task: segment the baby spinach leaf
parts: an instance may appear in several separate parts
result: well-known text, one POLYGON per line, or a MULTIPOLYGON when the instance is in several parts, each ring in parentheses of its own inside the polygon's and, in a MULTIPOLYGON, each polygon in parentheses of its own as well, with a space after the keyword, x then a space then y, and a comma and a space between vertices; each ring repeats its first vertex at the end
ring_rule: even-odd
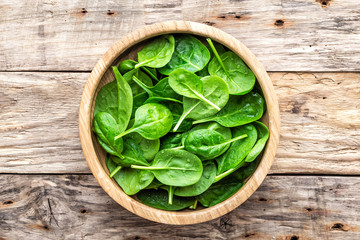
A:
MULTIPOLYGON (((169 108, 173 115, 173 123, 172 128, 174 129, 180 119, 183 112, 183 105, 178 103, 172 102, 162 102, 163 105, 169 108)), ((181 124, 177 129, 175 132, 184 132, 188 130, 192 127, 192 120, 187 118, 183 119, 185 120, 182 120, 181 124)))
POLYGON ((152 140, 158 139, 166 134, 170 131, 172 125, 173 119, 172 115, 169 109, 160 104, 154 103, 150 103, 143 105, 136 110, 135 115, 135 120, 134 124, 131 128, 120 134, 115 137, 115 139, 121 138, 127 134, 134 132, 138 133, 142 136, 147 139, 152 140))
POLYGON ((162 79, 161 81, 157 83, 154 87, 150 87, 140 81, 137 77, 133 76, 133 81, 135 82, 143 89, 148 93, 149 97, 150 98, 145 101, 145 103, 153 102, 166 101, 170 101, 182 103, 179 99, 181 97, 177 94, 176 94, 170 86, 167 78, 162 79))
POLYGON ((139 69, 134 69, 124 74, 124 78, 129 84, 132 90, 133 97, 134 96, 135 96, 145 91, 140 87, 133 79, 133 77, 135 77, 140 80, 139 81, 148 86, 153 86, 153 83, 151 79, 143 72, 139 69))
POLYGON ((247 94, 240 96, 230 96, 229 100, 226 106, 220 111, 216 114, 210 117, 205 118, 200 120, 194 121, 193 124, 195 124, 212 121, 216 121, 223 126, 228 127, 234 127, 246 124, 257 120, 261 118, 263 114, 264 99, 257 93, 251 92, 247 94))
POLYGON ((123 144, 123 140, 121 139, 114 139, 116 135, 121 134, 119 126, 114 118, 109 113, 103 112, 99 112, 101 113, 96 114, 94 118, 94 130, 98 137, 99 143, 104 149, 104 150, 113 155, 114 155, 118 156, 122 158, 123 144))
POLYGON ((159 139, 151 140, 145 138, 140 135, 141 134, 135 133, 131 133, 127 135, 126 138, 129 138, 133 140, 141 150, 146 160, 149 161, 153 160, 156 154, 159 150, 160 146, 160 141, 159 139))
POLYGON ((200 40, 190 35, 181 35, 175 37, 175 50, 170 61, 163 67, 159 69, 159 72, 165 75, 169 75, 173 70, 181 68, 191 72, 196 72, 202 70, 210 60, 210 53, 208 49, 202 44, 200 40))
POLYGON ((162 183, 166 185, 175 186, 186 186, 191 185, 197 182, 200 178, 202 174, 203 169, 201 160, 195 155, 184 150, 164 149, 157 153, 153 161, 151 166, 142 166, 132 165, 131 168, 150 170, 154 173, 155 177, 162 183))
POLYGON ((203 168, 203 172, 201 177, 199 181, 196 183, 192 185, 184 187, 178 187, 176 188, 174 193, 175 195, 180 196, 186 197, 195 196, 200 194, 207 190, 212 184, 216 175, 216 167, 214 163, 212 162, 207 162, 209 163, 204 163, 203 168))
MULTIPOLYGON (((114 180, 118 183, 125 193, 129 195, 133 195, 145 188, 153 181, 154 177, 154 176, 150 171, 133 169, 129 168, 121 168, 119 172, 114 175, 114 180)), ((113 172, 117 166, 116 165, 111 159, 107 157, 106 160, 106 164, 110 172, 113 172)))
POLYGON ((145 165, 145 166, 149 165, 149 164, 144 156, 142 149, 140 147, 137 142, 130 138, 126 138, 122 141, 124 141, 124 148, 122 153, 123 159, 119 158, 115 156, 111 156, 111 158, 116 164, 121 166, 124 167, 129 167, 132 165, 145 165))
POLYGON ((213 51, 215 56, 210 62, 208 66, 208 70, 211 75, 215 75, 225 80, 229 88, 230 94, 237 95, 242 95, 247 93, 251 91, 254 86, 255 82, 255 76, 253 72, 249 69, 241 59, 241 58, 234 53, 230 51, 223 53, 220 57, 210 39, 209 44, 213 51))
POLYGON ((225 152, 230 146, 230 144, 239 140, 247 137, 247 134, 243 134, 229 140, 225 140, 223 135, 214 130, 200 129, 201 130, 191 131, 186 137, 184 143, 184 148, 188 151, 197 155, 203 160, 213 159, 219 156, 225 152))
POLYGON ((157 190, 151 189, 148 190, 143 190, 141 191, 136 195, 140 202, 149 206, 160 209, 173 211, 180 210, 186 208, 190 206, 194 203, 194 198, 186 198, 174 196, 171 206, 168 202, 168 195, 167 191, 160 189, 157 190))
POLYGON ((218 170, 217 174, 220 174, 228 170, 237 166, 248 154, 251 150, 255 143, 257 139, 257 132, 255 127, 251 123, 246 125, 240 126, 232 129, 232 134, 234 138, 246 134, 248 137, 237 141, 233 143, 227 151, 216 160, 218 164, 218 170))
MULTIPOLYGON (((207 77, 200 78, 204 85, 204 97, 215 104, 221 108, 225 106, 229 99, 229 95, 227 86, 223 80, 218 77, 214 76, 207 76, 207 77)), ((181 124, 184 119, 188 118, 196 120, 202 119, 216 114, 219 111, 206 103, 200 100, 191 98, 184 97, 183 102, 184 110, 178 122, 172 131, 176 131, 181 124)))
POLYGON ((105 112, 111 115, 115 120, 118 125, 119 131, 121 132, 125 130, 127 126, 130 119, 132 108, 133 103, 132 98, 131 88, 129 85, 121 75, 116 67, 112 67, 114 72, 116 80, 104 86, 99 92, 96 99, 94 112, 94 116, 101 112, 105 112))
POLYGON ((235 178, 227 178, 210 186, 208 190, 196 197, 199 202, 205 207, 210 207, 215 205, 227 199, 236 193, 244 184, 240 182, 235 178))
MULTIPOLYGON (((195 73, 199 76, 202 77, 204 77, 210 75, 208 71, 208 68, 209 62, 203 69, 195 73)), ((220 44, 216 42, 212 43, 214 44, 215 48, 217 51, 219 55, 220 55, 226 52, 225 48, 220 44)), ((210 53, 210 60, 213 56, 213 53, 210 47, 211 46, 206 45, 206 46, 208 49, 210 53)))
POLYGON ((249 153, 245 159, 245 162, 251 162, 256 159, 256 158, 261 152, 265 146, 266 143, 269 137, 269 132, 268 128, 262 123, 257 121, 252 124, 256 127, 258 135, 258 139, 256 143, 249 153))
POLYGON ((230 176, 234 177, 235 178, 239 180, 237 181, 243 182, 250 176, 251 176, 256 169, 258 162, 256 161, 254 161, 250 163, 249 164, 242 167, 235 171, 230 176))
POLYGON ((207 122, 205 123, 199 124, 194 126, 190 131, 191 132, 202 129, 205 129, 217 131, 218 133, 222 134, 225 140, 229 140, 232 138, 231 129, 226 127, 224 127, 216 122, 207 122))
POLYGON ((197 75, 191 72, 187 71, 183 69, 175 69, 169 76, 169 83, 172 89, 177 93, 183 96, 190 98, 200 99, 219 111, 220 111, 221 108, 207 99, 203 96, 204 89, 204 85, 203 83, 197 75))
POLYGON ((123 60, 118 66, 118 70, 119 68, 120 73, 124 75, 126 73, 134 69, 136 64, 137 64, 137 62, 133 60, 127 59, 129 60, 123 60))
POLYGON ((136 64, 135 68, 138 68, 142 66, 146 66, 154 68, 160 68, 166 65, 170 60, 173 54, 175 46, 175 41, 173 36, 171 35, 163 35, 161 36, 156 38, 148 44, 140 51, 138 53, 138 59, 139 63, 137 64, 136 64))

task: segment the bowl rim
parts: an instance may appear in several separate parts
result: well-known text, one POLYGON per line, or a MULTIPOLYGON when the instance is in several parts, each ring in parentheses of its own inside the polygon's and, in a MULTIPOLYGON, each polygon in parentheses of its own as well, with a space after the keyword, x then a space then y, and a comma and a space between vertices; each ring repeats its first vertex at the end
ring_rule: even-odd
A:
POLYGON ((243 203, 253 194, 263 181, 269 171, 274 160, 279 140, 280 132, 280 117, 278 101, 270 78, 262 64, 257 59, 253 53, 238 40, 229 34, 217 28, 199 23, 187 21, 167 21, 145 26, 132 32, 113 44, 97 63, 91 72, 83 91, 79 111, 79 131, 82 149, 88 165, 92 173, 98 182, 107 194, 124 208, 146 219, 161 223, 181 225, 200 223, 215 219, 233 210, 243 203), (117 183, 109 178, 105 170, 102 166, 96 154, 91 135, 91 120, 92 106, 97 87, 106 71, 118 57, 128 49, 145 40, 156 36, 171 33, 186 33, 209 38, 222 44, 238 55, 253 71, 265 97, 267 108, 269 129, 270 135, 261 160, 256 170, 240 190, 226 200, 214 206, 190 212, 186 212, 182 211, 178 212, 162 210, 145 205, 129 196, 122 191, 116 188, 117 183))

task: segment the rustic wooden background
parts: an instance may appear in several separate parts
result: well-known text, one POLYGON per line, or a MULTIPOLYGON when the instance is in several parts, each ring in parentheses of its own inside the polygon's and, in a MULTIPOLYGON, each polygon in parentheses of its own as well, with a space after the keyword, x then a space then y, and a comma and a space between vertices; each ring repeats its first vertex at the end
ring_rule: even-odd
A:
POLYGON ((286 240, 321 239, 360 239, 360 19, 360 3, 352 0, 179 0, 168 1, 140 0, 135 1, 33 0, 0 0, 0 222, 0 239, 239 239, 279 239, 286 240), (241 206, 225 216, 207 223, 188 226, 170 226, 147 221, 127 211, 115 203, 99 186, 90 172, 83 157, 78 134, 78 108, 83 87, 92 68, 105 51, 122 36, 142 26, 163 20, 191 20, 217 27, 233 35, 255 53, 269 72, 279 98, 281 114, 281 137, 276 160, 269 175, 255 194, 241 206))

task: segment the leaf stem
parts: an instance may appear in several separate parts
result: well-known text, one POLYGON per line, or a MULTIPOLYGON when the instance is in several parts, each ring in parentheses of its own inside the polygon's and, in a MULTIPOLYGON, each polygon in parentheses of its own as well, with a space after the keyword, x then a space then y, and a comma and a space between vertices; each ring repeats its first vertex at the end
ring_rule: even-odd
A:
POLYGON ((189 209, 191 209, 195 210, 197 207, 198 200, 196 199, 195 198, 194 204, 189 207, 189 209))
POLYGON ((179 146, 177 147, 171 148, 175 150, 180 150, 184 148, 184 146, 179 146))
POLYGON ((134 67, 136 69, 143 66, 148 63, 152 61, 154 59, 149 59, 149 60, 142 62, 137 63, 134 67))
POLYGON ((241 135, 235 138, 229 140, 223 143, 227 144, 231 143, 244 138, 248 137, 248 135, 246 134, 242 134, 244 135, 241 135))
POLYGON ((168 204, 171 205, 172 205, 173 201, 174 186, 173 188, 173 186, 169 186, 168 197, 168 204))
POLYGON ((244 165, 245 162, 243 161, 241 161, 237 166, 222 173, 218 175, 214 178, 214 183, 219 181, 225 177, 231 174, 237 170, 244 165))
POLYGON ((165 169, 174 170, 193 170, 191 169, 182 168, 172 167, 161 167, 145 166, 135 165, 131 165, 131 168, 137 169, 152 170, 167 170, 165 169))
POLYGON ((200 101, 192 107, 186 112, 183 113, 179 119, 173 130, 173 132, 176 132, 180 126, 181 124, 184 120, 197 105, 198 107, 198 105, 200 101))
POLYGON ((198 99, 202 100, 210 105, 219 111, 221 110, 221 108, 217 106, 217 105, 213 103, 209 100, 207 99, 201 94, 195 91, 194 90, 194 94, 195 94, 200 98, 198 99))
POLYGON ((113 139, 116 140, 128 134, 129 133, 131 133, 134 129, 135 128, 131 128, 118 135, 113 139))
POLYGON ((153 74, 147 67, 141 67, 141 69, 145 71, 149 76, 158 82, 159 81, 157 77, 154 75, 153 74))
POLYGON ((213 44, 212 40, 209 38, 206 39, 209 45, 218 61, 221 67, 224 71, 228 78, 231 79, 228 73, 228 72, 225 67, 222 60, 221 59, 221 58, 218 53, 214 45, 213 44))
POLYGON ((118 166, 110 173, 109 177, 111 178, 121 170, 122 166, 118 166))
POLYGON ((132 80, 136 83, 149 94, 149 97, 152 97, 154 95, 152 91, 151 91, 149 86, 148 86, 142 82, 135 76, 133 74, 132 80))

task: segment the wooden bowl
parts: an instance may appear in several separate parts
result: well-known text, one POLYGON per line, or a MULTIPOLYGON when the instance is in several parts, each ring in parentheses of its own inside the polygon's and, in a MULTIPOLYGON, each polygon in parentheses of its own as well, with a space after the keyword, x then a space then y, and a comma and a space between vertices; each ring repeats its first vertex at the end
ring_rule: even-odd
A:
POLYGON ((168 21, 146 26, 129 34, 114 44, 104 55, 98 62, 92 71, 85 86, 82 97, 79 112, 79 127, 81 143, 85 157, 90 169, 95 177, 106 193, 122 206, 128 210, 144 218, 161 223, 172 224, 193 224, 208 221, 221 216, 233 210, 245 201, 252 195, 262 182, 269 171, 274 159, 279 139, 279 130, 280 120, 278 102, 270 79, 265 69, 257 59, 245 46, 232 36, 216 28, 194 22, 176 21, 168 21), (176 212, 157 209, 148 206, 141 203, 124 193, 117 183, 108 177, 109 173, 105 165, 105 152, 99 145, 91 130, 94 106, 95 101, 98 90, 105 84, 114 80, 112 72, 111 66, 118 65, 120 61, 130 58, 136 59, 136 54, 148 39, 160 35, 169 33, 187 33, 195 35, 199 37, 208 37, 222 44, 240 56, 253 71, 264 94, 267 106, 267 110, 262 120, 268 127, 270 132, 270 136, 257 169, 242 188, 238 192, 228 199, 212 207, 189 211, 184 210, 176 212))

